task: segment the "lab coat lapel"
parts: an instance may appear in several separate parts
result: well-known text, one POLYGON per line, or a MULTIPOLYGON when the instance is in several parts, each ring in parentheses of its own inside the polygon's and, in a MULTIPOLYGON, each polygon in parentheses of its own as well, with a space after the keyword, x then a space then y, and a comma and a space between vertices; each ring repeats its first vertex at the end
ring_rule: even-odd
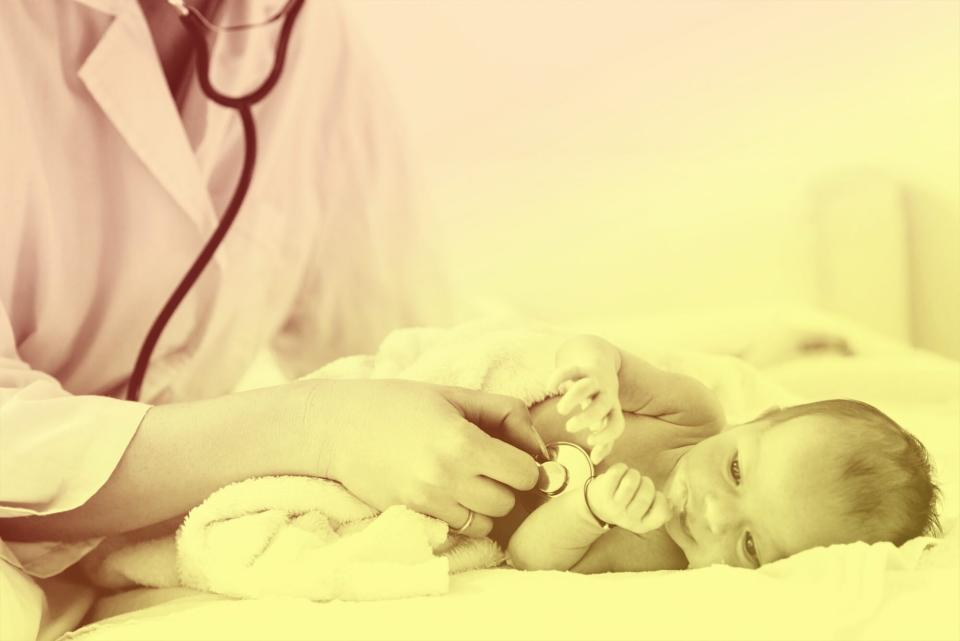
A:
POLYGON ((198 163, 185 131, 174 101, 168 90, 161 65, 150 44, 151 34, 137 2, 129 2, 120 12, 81 67, 79 76, 98 104, 136 154, 178 204, 195 222, 205 237, 211 233, 218 221, 198 163))

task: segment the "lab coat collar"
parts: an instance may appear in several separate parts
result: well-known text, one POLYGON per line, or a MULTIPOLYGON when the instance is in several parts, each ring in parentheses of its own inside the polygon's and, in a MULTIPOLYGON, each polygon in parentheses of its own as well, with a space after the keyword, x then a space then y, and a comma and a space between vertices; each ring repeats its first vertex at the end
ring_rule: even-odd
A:
POLYGON ((210 236, 217 223, 217 217, 199 165, 166 82, 161 64, 152 46, 152 36, 137 0, 72 0, 116 16, 82 66, 78 75, 100 107, 137 155, 181 208, 192 218, 204 236, 210 236))

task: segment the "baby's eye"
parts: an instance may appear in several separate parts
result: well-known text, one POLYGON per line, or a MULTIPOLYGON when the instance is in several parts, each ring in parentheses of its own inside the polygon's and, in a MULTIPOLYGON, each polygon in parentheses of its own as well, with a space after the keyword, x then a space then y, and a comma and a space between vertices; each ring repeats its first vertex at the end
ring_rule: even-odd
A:
POLYGON ((730 467, 730 472, 736 483, 739 484, 741 479, 740 467, 739 460, 739 452, 737 451, 734 456, 731 462, 730 467))
POLYGON ((747 532, 744 540, 744 546, 749 559, 750 558, 759 568, 760 563, 756 548, 755 542, 750 532, 747 532))

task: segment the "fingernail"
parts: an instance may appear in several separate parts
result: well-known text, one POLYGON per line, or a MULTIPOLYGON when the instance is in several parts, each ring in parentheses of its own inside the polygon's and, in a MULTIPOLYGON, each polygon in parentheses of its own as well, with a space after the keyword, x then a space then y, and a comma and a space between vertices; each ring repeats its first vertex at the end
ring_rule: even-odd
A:
POLYGON ((531 430, 533 433, 535 441, 537 445, 544 460, 549 460, 549 454, 546 447, 545 443, 539 433, 535 426, 531 425, 531 430))
POLYGON ((594 450, 596 455, 596 459, 595 464, 597 464, 603 460, 610 452, 613 448, 608 444, 604 444, 594 450))

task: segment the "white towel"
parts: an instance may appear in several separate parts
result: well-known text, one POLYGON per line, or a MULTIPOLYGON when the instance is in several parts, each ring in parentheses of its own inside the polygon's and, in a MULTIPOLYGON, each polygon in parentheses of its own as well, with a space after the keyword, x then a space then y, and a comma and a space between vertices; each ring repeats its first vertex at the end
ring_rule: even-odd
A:
POLYGON ((319 600, 365 600, 446 593, 451 572, 497 566, 504 557, 496 544, 488 539, 473 539, 449 533, 447 524, 396 505, 379 514, 332 480, 301 477, 264 477, 236 483, 220 489, 188 514, 175 534, 138 541, 122 537, 109 540, 83 561, 89 578, 104 588, 121 589, 137 586, 160 587, 181 586, 238 597, 296 596, 319 600))

